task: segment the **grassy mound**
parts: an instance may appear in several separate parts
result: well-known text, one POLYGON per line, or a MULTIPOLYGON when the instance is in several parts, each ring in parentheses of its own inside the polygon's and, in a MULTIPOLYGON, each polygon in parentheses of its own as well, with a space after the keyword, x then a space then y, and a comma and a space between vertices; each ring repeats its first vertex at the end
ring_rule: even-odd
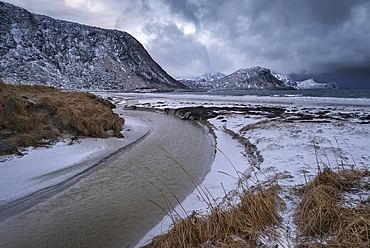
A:
POLYGON ((315 248, 326 247, 346 247, 361 248, 370 247, 370 197, 364 198, 356 196, 359 192, 368 192, 370 188, 370 171, 366 168, 359 169, 356 165, 349 164, 339 156, 341 160, 334 169, 322 162, 317 161, 318 170, 316 175, 305 184, 298 187, 286 188, 291 195, 297 196, 297 200, 290 207, 293 211, 287 216, 281 214, 287 209, 286 202, 280 193, 282 193, 281 187, 273 178, 264 183, 257 182, 257 186, 249 187, 243 180, 234 194, 227 195, 225 204, 215 205, 204 197, 200 196, 204 201, 208 202, 209 210, 204 213, 194 213, 183 218, 176 216, 176 212, 168 213, 173 221, 171 228, 167 231, 153 238, 143 248, 170 247, 279 247, 315 248), (284 223, 284 218, 294 219, 294 225, 287 228, 284 223), (292 226, 294 228, 293 233, 289 233, 292 226))
POLYGON ((18 86, 6 85, 0 79, 0 155, 19 153, 19 147, 37 146, 49 144, 55 140, 63 134, 69 134, 77 136, 85 136, 103 138, 114 136, 118 137, 122 137, 121 131, 124 120, 112 111, 115 106, 111 103, 90 93, 69 91, 65 92, 56 89, 52 87, 23 85, 18 86))
POLYGON ((370 172, 366 169, 360 170, 356 168, 344 168, 334 171, 330 167, 326 167, 319 171, 315 179, 300 189, 301 193, 301 201, 296 214, 296 220, 298 223, 299 247, 370 247, 370 206, 365 202, 355 205, 351 201, 347 203, 342 194, 355 194, 362 188, 369 189, 369 180, 370 172))
POLYGON ((193 212, 193 214, 185 218, 177 218, 169 231, 154 238, 151 243, 144 246, 145 248, 156 247, 254 247, 265 247, 265 244, 274 243, 277 239, 278 233, 273 229, 280 225, 280 221, 279 210, 285 207, 282 200, 278 195, 278 186, 274 185, 269 187, 264 187, 261 185, 253 189, 246 190, 242 193, 238 195, 238 203, 234 204, 230 203, 224 208, 220 206, 211 206, 212 210, 206 214, 200 214, 193 212))

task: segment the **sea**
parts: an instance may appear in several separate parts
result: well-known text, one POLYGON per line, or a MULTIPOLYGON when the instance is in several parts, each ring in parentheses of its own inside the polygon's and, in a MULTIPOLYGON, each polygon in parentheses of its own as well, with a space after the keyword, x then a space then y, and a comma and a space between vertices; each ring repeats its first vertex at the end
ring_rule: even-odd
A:
POLYGON ((181 95, 185 94, 194 99, 206 99, 211 100, 215 99, 231 101, 257 103, 275 103, 305 105, 328 106, 364 107, 370 107, 370 90, 259 90, 255 91, 239 90, 232 90, 228 91, 220 91, 198 92, 188 92, 178 93, 181 95))
POLYGON ((259 96, 282 97, 318 97, 341 98, 345 98, 366 99, 370 99, 370 90, 260 90, 256 91, 240 90, 231 90, 227 91, 220 91, 198 92, 194 92, 193 94, 205 95, 204 94, 210 95, 233 96, 249 96, 247 95, 255 96, 259 96))

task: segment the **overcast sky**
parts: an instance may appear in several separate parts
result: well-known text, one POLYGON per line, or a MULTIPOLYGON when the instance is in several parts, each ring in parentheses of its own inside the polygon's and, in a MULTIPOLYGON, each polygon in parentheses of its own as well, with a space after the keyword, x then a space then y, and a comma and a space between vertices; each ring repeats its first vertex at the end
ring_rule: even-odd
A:
POLYGON ((207 72, 222 72, 228 74, 238 69, 259 66, 269 68, 272 72, 290 75, 299 80, 314 77, 316 81, 324 82, 333 80, 350 88, 370 88, 370 0, 168 0, 7 0, 5 1, 25 8, 30 11, 60 19, 106 28, 127 31, 142 43, 154 59, 174 78, 198 76, 207 72))

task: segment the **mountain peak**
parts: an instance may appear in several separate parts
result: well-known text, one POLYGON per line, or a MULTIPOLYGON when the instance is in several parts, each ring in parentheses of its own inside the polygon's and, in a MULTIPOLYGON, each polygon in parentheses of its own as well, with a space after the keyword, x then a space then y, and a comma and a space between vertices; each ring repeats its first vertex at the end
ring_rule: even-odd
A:
POLYGON ((285 86, 282 82, 272 75, 269 69, 260 67, 261 66, 256 66, 250 68, 240 69, 233 73, 215 81, 218 89, 227 90, 269 90, 290 89, 290 87, 285 86))
POLYGON ((200 76, 191 78, 191 80, 193 80, 201 82, 207 82, 211 81, 216 80, 225 76, 226 76, 226 74, 219 72, 215 72, 217 73, 206 73, 200 76))
POLYGON ((9 83, 21 82, 27 84, 38 84, 49 85, 60 88, 95 90, 112 90, 131 91, 137 89, 147 89, 166 90, 186 87, 167 74, 151 57, 141 44, 136 39, 126 32, 115 30, 111 30, 88 26, 66 21, 57 20, 49 17, 31 13, 26 10, 7 3, 0 2, 0 29, 2 33, 0 37, 0 78, 9 83))

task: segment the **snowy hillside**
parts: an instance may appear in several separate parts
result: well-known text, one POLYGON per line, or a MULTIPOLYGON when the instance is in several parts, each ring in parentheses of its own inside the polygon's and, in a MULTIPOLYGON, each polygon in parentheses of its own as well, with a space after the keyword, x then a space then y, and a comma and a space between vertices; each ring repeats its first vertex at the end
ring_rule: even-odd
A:
POLYGON ((60 88, 99 90, 113 90, 130 91, 140 89, 161 89, 187 88, 167 74, 151 57, 141 44, 128 33, 116 30, 108 30, 55 19, 31 13, 26 10, 4 2, 0 2, 0 76, 6 83, 18 83, 51 85, 60 88))

